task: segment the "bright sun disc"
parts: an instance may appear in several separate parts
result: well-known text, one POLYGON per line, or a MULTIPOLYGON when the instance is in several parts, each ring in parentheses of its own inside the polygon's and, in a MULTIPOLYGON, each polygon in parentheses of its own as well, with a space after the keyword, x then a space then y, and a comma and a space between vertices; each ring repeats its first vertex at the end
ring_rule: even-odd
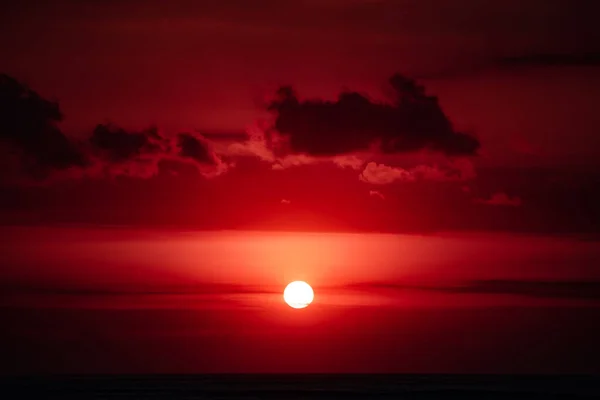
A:
POLYGON ((284 291, 283 296, 285 301, 290 307, 298 309, 307 307, 314 299, 314 294, 313 290, 310 285, 305 282, 301 281, 295 281, 288 284, 284 291))

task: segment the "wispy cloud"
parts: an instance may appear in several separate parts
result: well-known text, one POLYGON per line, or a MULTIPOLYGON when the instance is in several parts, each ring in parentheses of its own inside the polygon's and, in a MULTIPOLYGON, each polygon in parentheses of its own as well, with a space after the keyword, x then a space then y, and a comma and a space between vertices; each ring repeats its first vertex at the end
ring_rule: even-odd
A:
POLYGON ((473 179, 477 176, 473 164, 469 159, 460 158, 451 161, 444 166, 435 164, 431 165, 423 164, 408 168, 394 167, 374 162, 369 162, 359 176, 360 180, 367 183, 379 185, 389 184, 395 182, 412 182, 420 180, 433 181, 463 181, 473 179))
POLYGON ((600 52, 582 52, 580 53, 546 53, 528 54, 501 58, 496 60, 496 64, 501 67, 529 67, 527 66, 540 67, 567 66, 600 66, 600 52))
POLYGON ((375 282, 365 283, 356 283, 347 287, 356 289, 369 291, 384 290, 401 291, 420 290, 442 292, 449 293, 496 294, 520 295, 529 297, 592 300, 600 300, 600 281, 563 281, 541 280, 514 280, 492 279, 490 280, 476 280, 443 285, 422 285, 407 283, 379 283, 375 282))
POLYGON ((385 200, 385 196, 379 191, 375 190, 370 190, 369 192, 369 196, 382 200, 385 200))
POLYGON ((488 198, 479 198, 473 199, 474 203, 487 205, 494 206, 504 206, 517 207, 522 205, 522 201, 520 197, 516 196, 512 196, 512 197, 507 194, 503 192, 498 192, 493 194, 488 198))

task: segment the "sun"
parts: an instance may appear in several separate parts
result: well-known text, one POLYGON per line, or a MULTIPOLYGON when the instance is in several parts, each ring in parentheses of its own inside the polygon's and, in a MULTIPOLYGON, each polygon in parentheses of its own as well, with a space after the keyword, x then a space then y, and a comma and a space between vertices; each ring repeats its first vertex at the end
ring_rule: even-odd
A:
POLYGON ((309 284, 303 281, 295 281, 288 284, 284 290, 283 297, 286 303, 291 307, 297 309, 304 308, 308 306, 312 302, 314 298, 314 294, 313 290, 309 284))

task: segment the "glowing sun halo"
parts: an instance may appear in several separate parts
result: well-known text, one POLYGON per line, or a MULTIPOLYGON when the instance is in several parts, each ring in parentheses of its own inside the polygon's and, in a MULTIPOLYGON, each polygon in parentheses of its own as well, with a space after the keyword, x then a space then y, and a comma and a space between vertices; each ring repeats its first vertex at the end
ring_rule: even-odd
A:
POLYGON ((295 281, 288 284, 284 291, 283 296, 284 300, 290 307, 298 309, 307 307, 314 299, 314 294, 313 290, 310 285, 303 281, 295 281))

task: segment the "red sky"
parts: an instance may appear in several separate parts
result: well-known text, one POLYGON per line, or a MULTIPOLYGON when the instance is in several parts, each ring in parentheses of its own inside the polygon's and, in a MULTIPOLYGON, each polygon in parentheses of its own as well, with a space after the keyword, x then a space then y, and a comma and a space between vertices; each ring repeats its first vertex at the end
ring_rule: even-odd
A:
MULTIPOLYGON (((404 169, 416 162, 406 155, 387 158, 371 154, 357 169, 321 167, 296 167, 274 172, 255 158, 231 160, 225 173, 207 183, 204 178, 180 171, 178 179, 152 177, 145 182, 62 182, 63 189, 38 189, 6 188, 10 198, 4 200, 3 220, 12 223, 38 221, 67 222, 154 223, 184 224, 190 217, 198 227, 259 227, 274 218, 276 228, 341 230, 466 229, 500 229, 558 231, 595 231, 598 220, 597 200, 598 140, 600 76, 597 66, 597 39, 600 35, 592 18, 595 2, 462 1, 457 3, 430 1, 355 1, 241 2, 145 2, 142 8, 135 2, 59 2, 48 4, 3 5, 0 70, 26 84, 45 98, 58 100, 65 117, 59 127, 69 137, 86 141, 96 124, 110 122, 130 130, 156 125, 166 136, 197 130, 202 133, 246 132, 268 115, 265 105, 280 85, 292 85, 301 98, 334 100, 342 90, 355 90, 379 102, 390 98, 389 77, 398 72, 417 79, 429 93, 438 96, 441 108, 455 128, 477 136, 481 145, 475 157, 469 158, 475 172, 463 182, 423 185, 395 180, 390 185, 358 181, 369 161, 404 169), (236 215, 235 199, 242 199, 251 215, 236 215), (135 210, 128 208, 126 199, 140 196, 143 204, 135 210), (106 216, 95 201, 112 203, 106 216), (294 219, 306 220, 312 214, 317 222, 295 224, 294 219), (174 194, 167 199, 154 200, 165 191, 174 194), (373 204, 385 203, 386 211, 374 209, 373 204), (517 207, 492 207, 513 202, 517 207), (73 205, 74 192, 82 200, 73 205), (384 197, 368 196, 374 190, 384 197), (444 201, 431 193, 443 193, 444 201), (218 214, 221 222, 209 221, 218 214), (414 211, 403 216, 401 209, 414 211)), ((135 173, 120 166, 108 173, 126 177, 135 173)), ((434 164, 426 158, 415 161, 430 167, 434 164)))
POLYGON ((208 371, 355 372, 598 372, 596 337, 598 264, 597 235, 600 230, 600 34, 597 2, 581 0, 360 0, 66 1, 0 4, 0 246, 5 264, 0 279, 0 350, 10 362, 0 362, 0 372, 204 372, 208 371), (314 284, 318 296, 311 313, 295 319, 277 298, 286 281, 303 278, 314 284), (260 357, 281 353, 289 358, 260 357))
MULTIPOLYGON (((393 230, 405 229, 514 229, 543 231, 595 231, 597 222, 598 127, 600 121, 595 106, 600 99, 600 75, 597 68, 598 31, 592 15, 596 3, 554 1, 462 1, 451 6, 446 1, 146 2, 143 7, 135 2, 83 3, 63 0, 52 5, 23 3, 3 7, 0 70, 27 84, 45 98, 58 100, 65 117, 60 126, 67 136, 85 141, 96 124, 111 122, 127 129, 141 129, 155 124, 166 136, 198 130, 200 133, 245 132, 267 115, 265 104, 280 85, 292 85, 301 98, 334 100, 342 90, 355 90, 377 101, 389 99, 390 89, 386 80, 397 72, 419 79, 428 93, 438 96, 440 107, 457 129, 476 136, 482 147, 470 159, 474 172, 463 182, 432 184, 426 188, 397 179, 385 184, 358 181, 371 160, 374 169, 415 166, 415 161, 405 154, 386 159, 372 154, 357 169, 321 166, 319 174, 311 166, 272 172, 268 164, 244 165, 254 159, 232 160, 218 171, 228 170, 212 181, 180 171, 178 179, 151 177, 148 181, 106 185, 78 181, 54 190, 8 188, 16 192, 4 205, 3 219, 10 223, 43 220, 48 222, 98 222, 106 218, 111 223, 170 222, 176 226, 189 220, 177 212, 190 216, 200 228, 221 224, 209 215, 220 214, 223 227, 261 227, 277 219, 276 228, 393 230), (116 200, 104 216, 95 201, 110 203, 117 198, 143 197, 140 217, 124 217, 138 212, 127 207, 128 200, 116 200), (234 215, 236 198, 256 217, 234 215), (294 223, 315 214, 316 223, 294 223), (372 203, 385 203, 386 211, 373 209, 372 203), (165 192, 173 193, 161 201, 153 199, 165 192), (444 203, 434 192, 444 193, 444 203), (81 201, 73 205, 74 192, 81 201), (384 197, 368 195, 375 190, 384 197), (410 216, 398 209, 411 209, 410 216)), ((126 177, 135 173, 122 167, 108 173, 126 177)), ((434 163, 427 158, 415 160, 431 168, 434 163)), ((164 172, 164 165, 158 168, 158 175, 164 172)))
POLYGON ((397 71, 422 80, 428 89, 438 96, 453 121, 474 130, 484 138, 489 152, 496 153, 519 138, 551 156, 571 157, 570 162, 590 151, 589 145, 599 120, 592 105, 598 102, 599 77, 595 66, 550 67, 524 61, 509 68, 505 58, 555 54, 577 55, 597 52, 598 33, 593 18, 594 2, 496 1, 463 0, 451 5, 444 1, 428 0, 423 2, 405 1, 339 1, 259 2, 251 6, 244 2, 176 2, 166 5, 157 1, 145 2, 143 9, 134 2, 83 3, 72 1, 57 2, 50 5, 10 6, 3 12, 2 71, 21 79, 45 96, 58 99, 66 116, 64 127, 73 134, 107 120, 132 128, 154 123, 172 129, 243 130, 263 111, 260 102, 280 85, 291 84, 304 96, 334 98, 343 87, 379 96, 387 78, 397 71), (562 136, 570 139, 556 143, 562 136))

